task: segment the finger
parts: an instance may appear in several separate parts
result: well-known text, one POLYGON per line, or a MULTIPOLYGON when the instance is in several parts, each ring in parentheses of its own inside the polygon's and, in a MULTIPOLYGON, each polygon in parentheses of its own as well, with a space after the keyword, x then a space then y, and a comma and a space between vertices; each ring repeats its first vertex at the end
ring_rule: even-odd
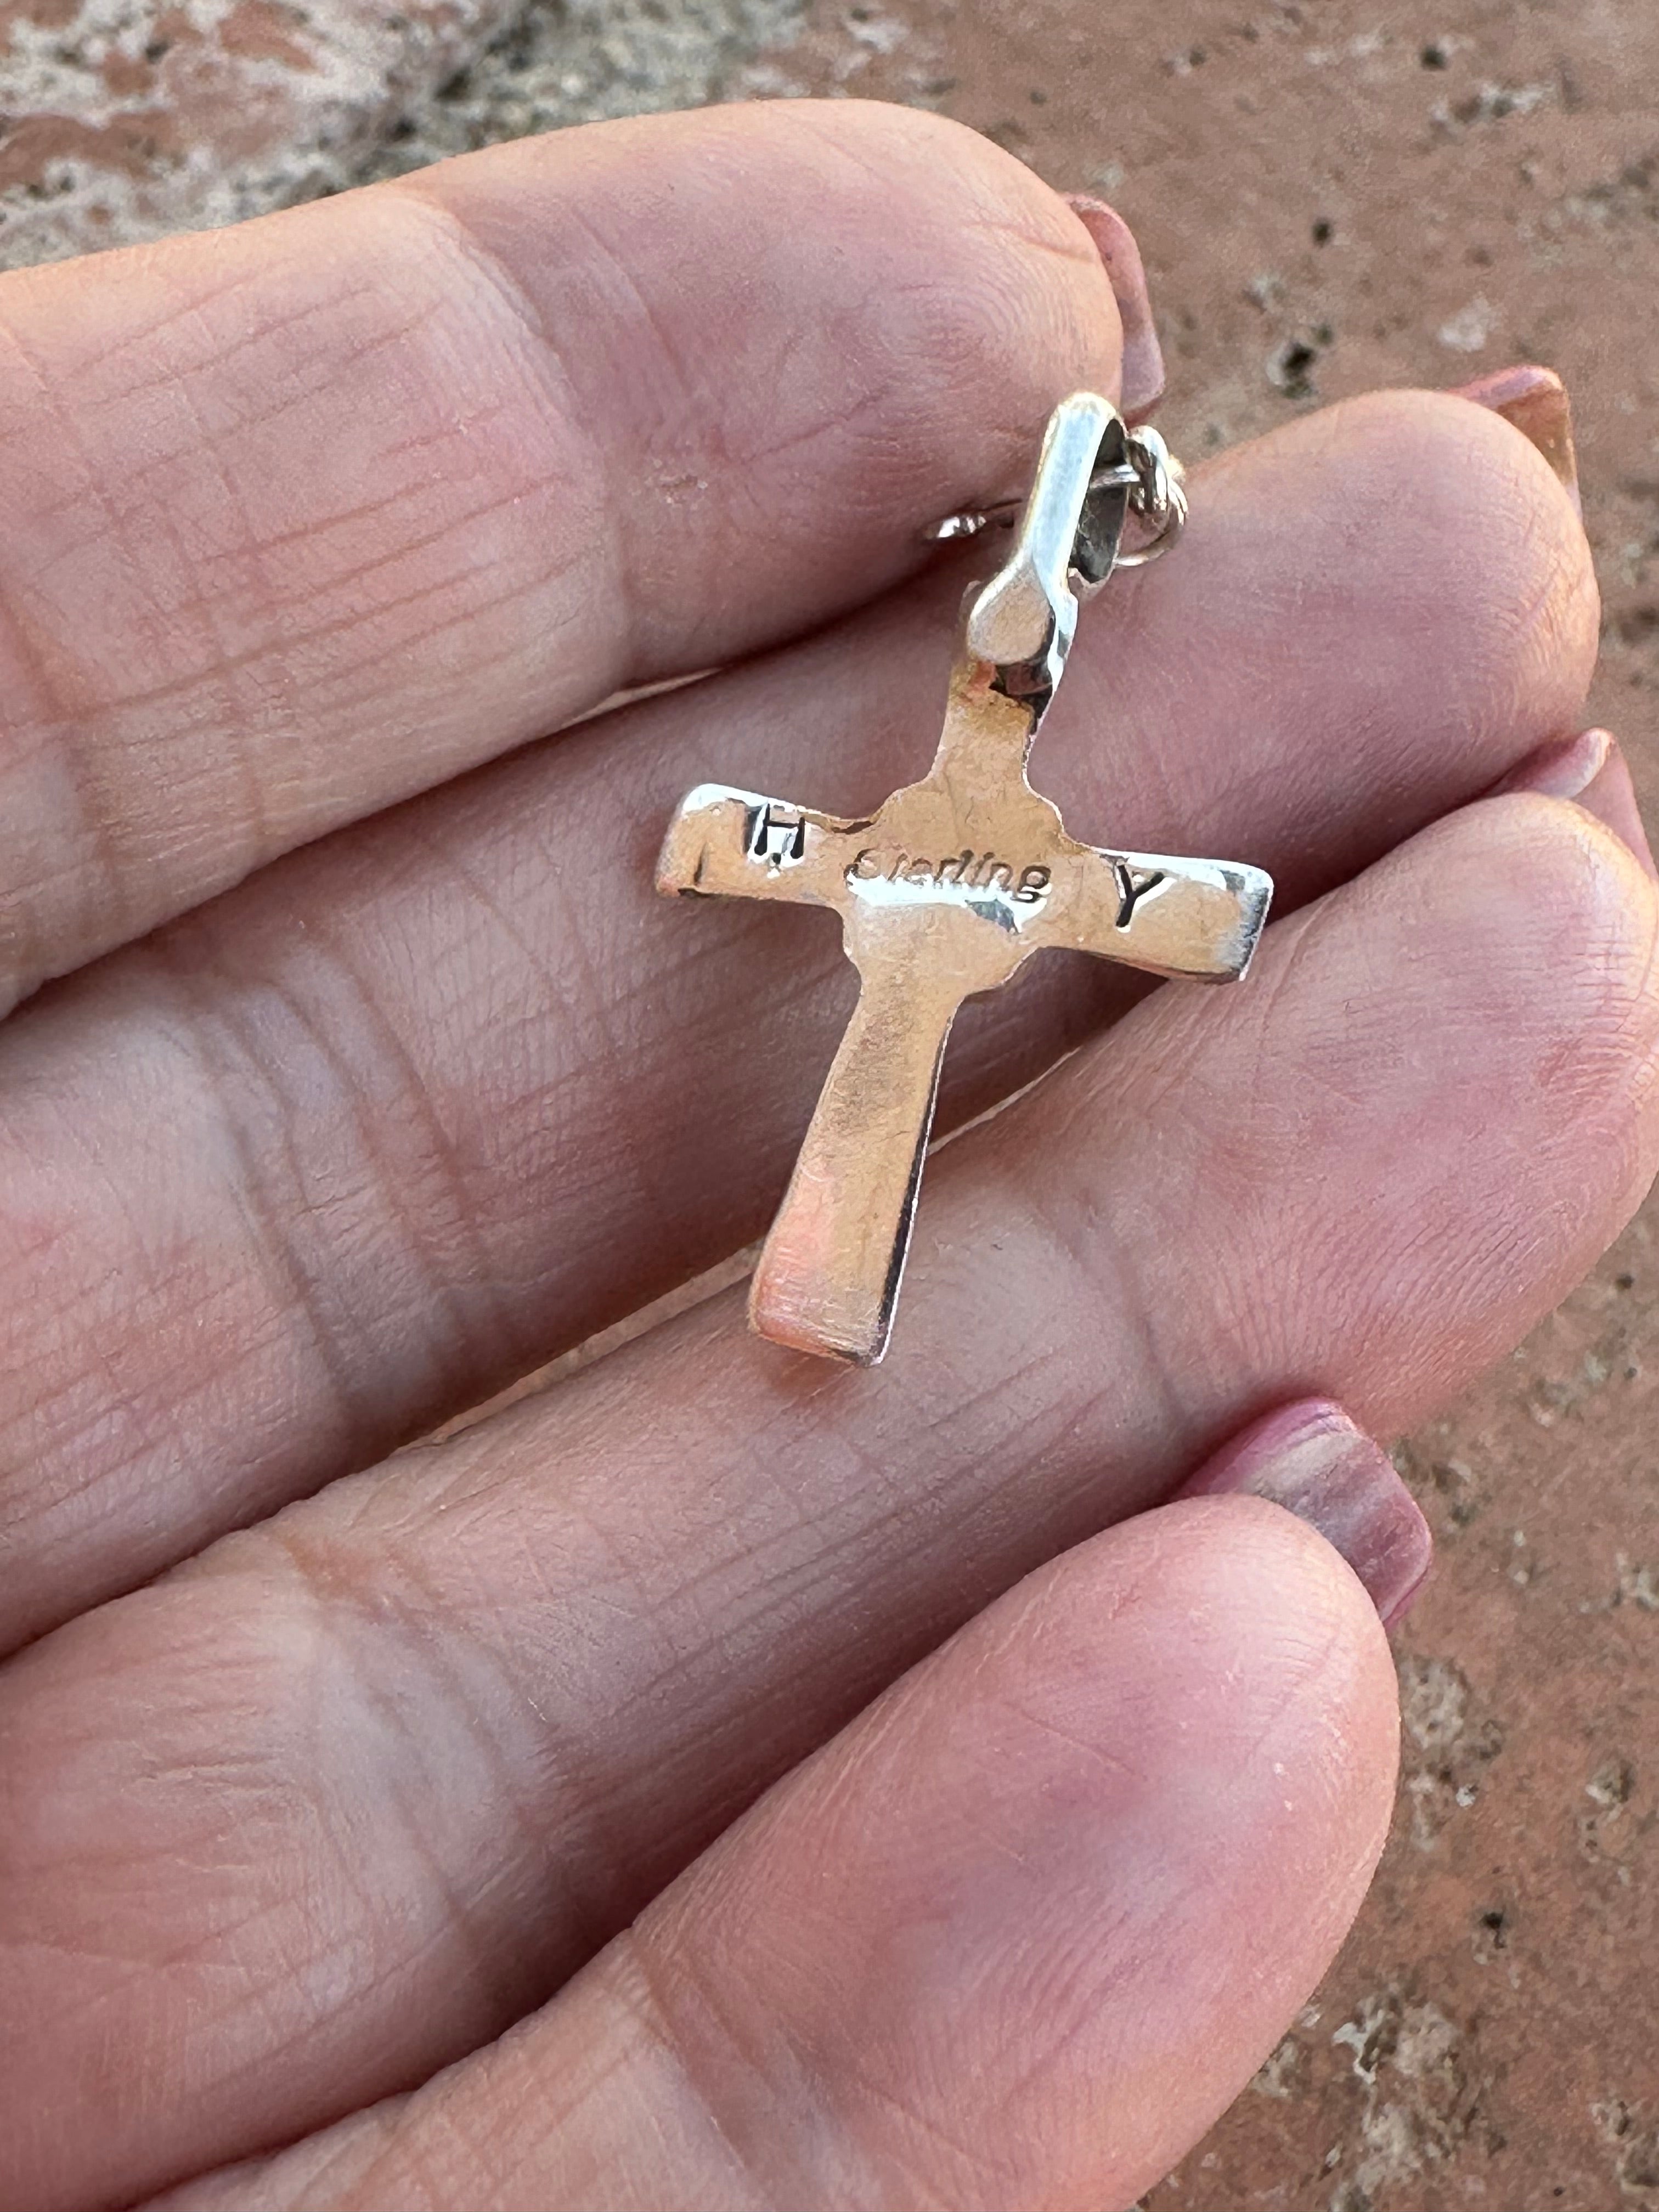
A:
POLYGON ((1078 220, 1020 164, 963 127, 907 110, 786 103, 646 118, 528 140, 231 231, 8 276, 0 286, 1 635, 0 1004, 230 884, 277 853, 550 728, 619 687, 715 662, 826 618, 915 564, 921 526, 968 498, 1011 489, 1050 407, 1076 384, 1116 390, 1119 327, 1107 278, 1078 220))
POLYGON ((1604 729, 1589 729, 1548 744, 1522 763, 1494 787, 1497 792, 1529 791, 1575 801, 1613 831, 1632 853, 1645 872, 1658 881, 1659 874, 1642 818, 1627 762, 1617 741, 1604 729))
POLYGON ((1385 1627, 1393 1627, 1410 1609, 1430 1572, 1434 1546, 1426 1520, 1379 1444, 1364 1433, 1339 1405, 1315 1399, 1284 1406, 1255 1423, 1202 1466, 1177 1494, 1184 1498, 1241 1494, 1262 1498, 1296 1514, 1332 1542, 1360 1578, 1385 1627))
POLYGON ((919 1223, 902 1330, 884 1370, 848 1376, 748 1339, 733 1301, 715 1302, 493 1423, 335 1488, 48 1638, 0 1676, 0 1740, 7 1747, 3 2062, 21 2108, 44 2116, 11 2196, 42 2207, 246 2151, 425 2075, 507 2024, 617 1929, 749 1799, 1002 1588, 1106 1522, 1163 1496, 1259 1408, 1319 1390, 1389 1434, 1460 1387, 1556 1301, 1636 1205, 1659 1146, 1659 893, 1604 830, 1560 803, 1510 797, 1460 815, 1267 939, 1248 991, 1160 995, 936 1162, 919 1223), (165 2112, 138 2094, 118 2111, 82 2061, 92 2020, 136 2085, 170 2084, 165 2112))
POLYGON ((1535 364, 1518 364, 1484 374, 1457 388, 1461 395, 1503 416, 1536 446, 1564 485, 1576 509, 1581 510, 1576 451, 1570 410, 1565 404, 1565 386, 1557 373, 1535 364))
MULTIPOLYGON (((836 635, 585 731, 289 866, 38 1010, 0 1046, 0 1148, 15 1332, 0 1407, 11 1639, 139 1579, 224 1528, 385 1450, 707 1266, 765 1227, 846 1016, 852 978, 822 917, 657 901, 650 886, 660 830, 684 790, 710 775, 859 811, 916 771, 939 717, 960 580, 942 576, 925 606, 906 596, 836 635)), ((1577 717, 1595 646, 1595 599, 1582 531, 1536 453, 1498 420, 1457 401, 1395 394, 1311 417, 1205 471, 1182 552, 1096 603, 1036 764, 1084 835, 1261 862, 1276 874, 1281 911, 1358 868, 1577 717)), ((1123 982, 1102 963, 1055 962, 965 1015, 946 1063, 945 1126, 1016 1087, 1127 1003, 1123 982)))
POLYGON ((213 2178, 168 2200, 173 2212, 448 2207, 486 2195, 492 2208, 808 2205, 1126 2207, 1160 2178, 1246 2082, 1318 1980, 1358 1907, 1387 1832, 1397 1749, 1395 1692, 1384 1638, 1361 1588, 1322 1540, 1277 1507, 1234 1499, 1175 1506, 1114 1531, 1030 1577, 915 1670, 726 1837, 535 2023, 416 2094, 367 2113, 264 2166, 213 2178))
POLYGON ((1067 194, 1067 203, 1088 232, 1110 280, 1121 324, 1121 409, 1131 422, 1144 420, 1164 392, 1165 370, 1139 246, 1127 222, 1110 205, 1087 194, 1067 194))

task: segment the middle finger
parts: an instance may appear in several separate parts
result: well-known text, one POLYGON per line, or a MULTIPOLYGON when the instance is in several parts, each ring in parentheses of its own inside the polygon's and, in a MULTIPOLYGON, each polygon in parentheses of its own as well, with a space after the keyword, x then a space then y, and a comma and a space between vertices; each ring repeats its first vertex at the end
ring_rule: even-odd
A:
POLYGON ((1040 1088, 946 1153, 919 1228, 908 1324, 885 1369, 848 1374, 748 1340, 733 1297, 714 1303, 492 1424, 339 1486, 51 1637, 0 1674, 7 1787, 0 2057, 28 2129, 0 2151, 0 2198, 50 2210, 245 2151, 418 2077, 501 2027, 602 1942, 752 1796, 994 1593, 1057 1551, 1158 1495, 1265 1403, 1329 1392, 1379 1428, 1416 1417, 1522 1333, 1612 1235, 1639 1195, 1659 1141, 1659 893, 1609 832, 1560 803, 1510 797, 1468 809, 1267 937, 1253 992, 1158 995, 1040 1088))
MULTIPOLYGON (((828 917, 766 908, 671 908, 651 895, 653 853, 670 807, 688 786, 709 776, 856 812, 924 765, 941 709, 960 578, 945 574, 920 601, 899 600, 806 645, 603 722, 306 854, 25 1013, 0 1045, 0 1171, 13 1352, 0 1386, 9 1641, 40 1629, 404 1439, 749 1240, 773 1209, 853 989, 828 917)), ((1180 557, 1117 585, 1091 610, 1036 769, 1084 836, 1261 862, 1279 878, 1281 913, 1480 789, 1577 713, 1595 650, 1595 592, 1578 523, 1542 459, 1505 422, 1460 400, 1402 392, 1312 416, 1205 470, 1180 557)), ((943 1126, 1011 1090, 1125 1005, 1131 985, 1100 963, 1053 961, 967 1016, 948 1062, 943 1126)))

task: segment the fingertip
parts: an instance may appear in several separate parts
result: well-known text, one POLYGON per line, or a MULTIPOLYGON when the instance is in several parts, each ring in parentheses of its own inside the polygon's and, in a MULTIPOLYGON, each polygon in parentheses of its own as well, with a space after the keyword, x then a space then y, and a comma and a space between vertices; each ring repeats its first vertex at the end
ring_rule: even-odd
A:
POLYGON ((1172 1504, 1118 1526, 1032 1575, 892 1690, 733 1838, 719 1881, 685 1884, 682 1902, 641 1923, 647 1941, 667 1945, 672 1978, 707 1987, 710 1911, 743 1896, 742 1928, 715 1955, 749 2005, 775 2008, 789 2045, 812 2050, 837 2171, 879 2199, 921 2182, 951 2202, 998 2203, 1126 2203, 1158 2179, 1243 2086, 1327 1968, 1364 1895, 1391 1819, 1398 1741, 1396 1678, 1376 1609, 1344 1561, 1309 1525, 1256 1497, 1207 1497, 1172 1504))
MULTIPOLYGON (((1443 1106, 1482 1129, 1505 1098, 1525 1109, 1528 1170, 1554 1188, 1555 1221, 1547 1244, 1559 1297, 1625 1225, 1659 1170, 1659 887, 1621 835, 1577 801, 1525 790, 1492 796, 1433 827, 1396 857, 1420 902, 1402 947, 1407 957, 1431 958, 1447 973, 1449 996, 1468 975, 1479 988, 1464 1000, 1464 1020, 1477 1024, 1485 1048, 1471 1055, 1461 1098, 1443 1106)), ((1391 895, 1389 869, 1376 872, 1382 895, 1391 895)))
POLYGON ((1085 193, 1068 193, 1065 200, 1086 230, 1109 278, 1122 325, 1121 411, 1130 422, 1138 422, 1152 411, 1165 390, 1166 369, 1152 307, 1148 283, 1138 244, 1126 220, 1108 203, 1085 193))
POLYGON ((1443 1009, 1450 1022, 1454 1005, 1508 1042, 1507 1066, 1514 1072, 1543 1054, 1537 1073, 1557 1076, 1573 1065, 1566 1041, 1585 1047, 1648 1002, 1652 988, 1659 889, 1626 838, 1577 799, 1534 784, 1517 787, 1506 779, 1479 799, 1431 823, 1374 866, 1346 894, 1389 928, 1392 943, 1365 945, 1372 983, 1408 994, 1425 960, 1443 970, 1443 1009))
POLYGON ((1656 882, 1659 877, 1626 756, 1615 738, 1604 728, 1592 727, 1548 741, 1528 756, 1493 787, 1490 797, 1524 792, 1573 801, 1615 835, 1630 851, 1644 874, 1656 882))
POLYGON ((1315 1528, 1340 1553, 1369 1595, 1386 1629, 1404 1617, 1431 1571, 1434 1546, 1428 1523, 1386 1451, 1339 1406, 1326 1398, 1289 1402, 1251 1424, 1197 1471, 1182 1487, 1181 1496, 1250 1495, 1273 1502, 1315 1528))
POLYGON ((993 1672, 975 1667, 985 1702, 977 1774, 945 1820, 1045 1870, 1043 1894, 1011 1891, 990 1860, 976 1870, 973 1923, 996 1964, 964 1934, 962 1966, 981 1991, 1012 1987, 1030 2014, 999 2013, 1048 2063, 1040 2136, 1076 2162, 1064 2180, 1086 2203, 1149 2186, 1238 2092, 1324 1972, 1358 1909, 1393 1819, 1399 1738, 1397 1681, 1382 1623, 1360 1581, 1321 1534, 1275 1504, 1250 1496, 1208 1496, 1160 1508, 1084 1545, 1013 1595, 1024 1633, 1004 1632, 993 1672), (1075 2170, 1102 2154, 1080 2118, 1084 2094, 1097 2115, 1097 2080, 1112 2081, 1115 2166, 1111 2172, 1075 2170))
MULTIPOLYGON (((1316 1766, 1324 1757, 1323 1731, 1332 1728, 1352 1749, 1380 1754, 1380 1759, 1355 1759, 1330 1779, 1338 1790, 1355 1784, 1362 1830, 1386 1829, 1390 1810, 1398 1714, 1394 1666, 1375 1595, 1340 1546, 1312 1515, 1259 1488, 1189 1489, 1142 1519, 1171 1549, 1166 1604, 1173 1615, 1201 1597, 1218 1648, 1188 1686, 1197 1696, 1206 1676, 1227 1681, 1229 1694, 1279 1713, 1316 1766), (1240 1662, 1251 1653, 1249 1686, 1236 1689, 1224 1658, 1240 1662)), ((1261 1425, 1268 1437, 1281 1421, 1306 1443, 1321 1423, 1304 1424, 1295 1407, 1261 1425)), ((1256 1716, 1241 1707, 1229 1725, 1256 1716)), ((1267 1450, 1276 1462, 1285 1455, 1270 1441, 1267 1450)), ((1345 1431, 1358 1436, 1346 1414, 1339 1417, 1345 1431)), ((1250 1457, 1249 1431, 1239 1442, 1250 1457)), ((1273 1750, 1267 1768, 1284 1757, 1273 1750)))
POLYGON ((1633 848, 1632 838, 1605 817, 1601 804, 1586 805, 1592 794, 1604 803, 1612 794, 1606 780, 1618 757, 1613 752, 1584 789, 1573 797, 1528 788, 1503 790, 1492 796, 1480 872, 1508 871, 1505 890, 1533 913, 1535 928, 1601 955, 1584 969, 1588 988, 1652 985, 1656 933, 1659 932, 1659 892, 1649 858, 1633 848))
POLYGON ((1579 797, 1606 766, 1613 746, 1608 732, 1588 728, 1565 738, 1552 738, 1522 759, 1492 787, 1490 795, 1495 796, 1511 792, 1531 791, 1541 795, 1571 799, 1579 797))
POLYGON ((1601 767, 1577 795, 1577 804, 1613 833, 1631 853, 1649 880, 1659 884, 1659 872, 1643 819, 1627 758, 1615 740, 1608 739, 1607 754, 1601 767))
POLYGON ((1521 363, 1494 371, 1454 388, 1453 395, 1487 409, 1505 420, 1538 450, 1564 486, 1577 513, 1582 514, 1570 395, 1558 374, 1540 365, 1521 363))
POLYGON ((1381 513, 1386 505, 1408 511, 1416 542, 1415 562, 1425 581, 1460 611, 1468 654, 1502 672, 1504 720, 1558 730, 1577 720, 1600 647, 1600 600, 1590 550, 1575 502, 1550 459, 1498 410, 1453 393, 1405 389, 1365 393, 1325 411, 1352 439, 1344 462, 1363 471, 1381 513))

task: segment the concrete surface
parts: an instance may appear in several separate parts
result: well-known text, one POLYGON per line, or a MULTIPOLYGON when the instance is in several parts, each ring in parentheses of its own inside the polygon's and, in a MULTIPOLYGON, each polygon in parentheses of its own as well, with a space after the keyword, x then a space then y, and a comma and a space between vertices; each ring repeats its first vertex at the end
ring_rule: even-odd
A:
MULTIPOLYGON (((1298 407, 1374 384, 1454 381, 1517 357, 1554 364, 1575 392, 1586 503, 1607 602, 1607 642, 1594 711, 1623 737, 1650 813, 1659 820, 1659 15, 1652 0, 1455 0, 1385 9, 1375 0, 1026 0, 1017 9, 934 0, 840 9, 802 0, 589 0, 522 12, 498 0, 10 0, 0 81, 0 258, 15 262, 252 211, 514 131, 630 109, 756 94, 854 91, 940 108, 990 133, 1056 183, 1106 191, 1134 222, 1153 276, 1174 386, 1160 420, 1184 452, 1243 438, 1298 407)), ((1401 1447, 1442 1546, 1439 1575, 1400 1639, 1407 1743, 1396 1833, 1361 1923, 1328 1979, 1254 2085, 1148 2207, 1295 2212, 1593 2212, 1659 2204, 1659 2059, 1654 2052, 1659 1875, 1659 1204, 1653 1203, 1589 1285, 1449 1416, 1401 1447)))

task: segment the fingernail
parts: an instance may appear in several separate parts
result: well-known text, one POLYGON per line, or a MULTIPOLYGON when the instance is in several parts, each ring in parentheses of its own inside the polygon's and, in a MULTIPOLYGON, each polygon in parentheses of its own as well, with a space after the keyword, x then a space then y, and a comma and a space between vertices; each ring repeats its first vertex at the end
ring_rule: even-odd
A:
POLYGON ((1121 411, 1132 424, 1150 413, 1164 390, 1165 368, 1153 319, 1144 267, 1137 244, 1125 220, 1107 203, 1085 194, 1067 194, 1067 203, 1087 229, 1108 276, 1118 307, 1123 333, 1121 411))
POLYGON ((1368 1591, 1386 1627, 1401 1620, 1428 1575, 1433 1540, 1422 1514, 1385 1451, 1331 1401, 1310 1400, 1283 1407, 1254 1425, 1214 1457, 1177 1493, 1182 1497, 1243 1493, 1267 1498, 1297 1516, 1320 1532, 1343 1556, 1368 1591))
POLYGON ((1576 800, 1601 773, 1613 748, 1609 732, 1595 727, 1565 738, 1551 740, 1528 756, 1492 787, 1493 795, 1514 792, 1531 792, 1548 797, 1576 800))
POLYGON ((1494 787, 1494 793, 1528 792, 1576 802, 1624 841, 1650 878, 1659 882, 1659 872, 1643 823, 1628 763, 1616 739, 1604 729, 1593 728, 1540 747, 1494 787))
POLYGON ((1569 394, 1558 374, 1537 365, 1517 365, 1492 373, 1455 389, 1454 393, 1498 413, 1523 433, 1548 462, 1582 514, 1569 394))

